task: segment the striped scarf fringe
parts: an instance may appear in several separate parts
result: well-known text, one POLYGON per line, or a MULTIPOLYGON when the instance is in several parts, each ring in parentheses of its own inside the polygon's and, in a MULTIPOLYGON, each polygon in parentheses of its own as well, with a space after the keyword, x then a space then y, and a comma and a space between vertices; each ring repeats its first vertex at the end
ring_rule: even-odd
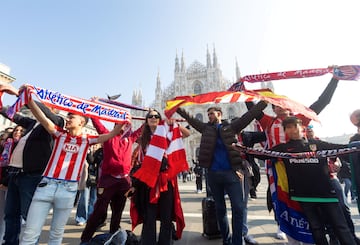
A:
POLYGON ((167 171, 168 179, 175 177, 179 173, 183 171, 188 170, 188 165, 179 127, 175 122, 173 126, 166 125, 168 124, 162 120, 157 127, 151 139, 147 150, 142 163, 141 168, 134 173, 134 177, 145 183, 150 187, 155 187, 158 180, 162 160, 165 154, 167 155, 169 167, 167 171))

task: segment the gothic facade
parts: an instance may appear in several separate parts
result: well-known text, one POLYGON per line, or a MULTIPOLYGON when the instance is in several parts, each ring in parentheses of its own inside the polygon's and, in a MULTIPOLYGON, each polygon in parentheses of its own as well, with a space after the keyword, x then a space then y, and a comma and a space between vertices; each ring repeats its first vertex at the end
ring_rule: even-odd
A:
MULTIPOLYGON (((215 91, 222 91, 226 90, 231 86, 232 82, 223 76, 222 71, 219 66, 216 52, 214 47, 212 56, 207 48, 205 65, 195 59, 188 67, 185 64, 183 53, 179 61, 177 53, 175 58, 174 79, 165 89, 162 88, 162 84, 159 73, 156 82, 155 99, 151 106, 161 112, 164 111, 166 101, 172 99, 177 96, 195 94, 200 94, 215 91)), ((201 135, 195 130, 191 128, 191 136, 184 140, 188 161, 191 167, 193 158, 195 160, 197 156, 201 135)), ((244 103, 229 103, 227 104, 218 104, 222 109, 224 119, 231 120, 232 118, 241 116, 247 110, 244 103)), ((195 105, 183 107, 185 110, 200 120, 207 122, 207 108, 211 105, 195 105)), ((142 105, 142 100, 141 91, 134 91, 132 100, 132 104, 137 105, 142 105)), ((240 78, 240 72, 236 61, 235 68, 236 80, 240 78)), ((134 111, 133 110, 132 115, 139 116, 144 116, 144 112, 134 111)), ((142 122, 137 121, 134 125, 135 130, 142 122)), ((254 128, 252 125, 247 128, 252 131, 254 128)), ((176 114, 174 114, 175 119, 180 117, 176 114)), ((183 126, 188 125, 184 121, 183 126)))

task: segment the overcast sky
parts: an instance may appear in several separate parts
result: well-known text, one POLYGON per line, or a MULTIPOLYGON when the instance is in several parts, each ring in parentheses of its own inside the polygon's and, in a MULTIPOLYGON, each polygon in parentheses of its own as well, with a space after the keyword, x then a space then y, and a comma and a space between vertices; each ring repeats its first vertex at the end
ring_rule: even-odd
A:
MULTIPOLYGON (((104 97, 106 93, 112 94, 121 93, 121 102, 130 103, 134 89, 141 89, 146 105, 152 103, 155 93, 156 77, 159 70, 163 89, 173 81, 174 60, 177 52, 180 57, 183 52, 187 67, 196 59, 205 65, 207 46, 211 52, 215 46, 219 63, 225 77, 230 80, 235 79, 235 60, 237 59, 242 76, 264 72, 273 72, 313 68, 324 68, 330 65, 360 65, 360 38, 358 33, 360 1, 356 0, 330 1, 321 0, 315 1, 305 0, 301 1, 271 0, 248 1, 242 0, 188 0, 178 1, 160 0, 126 1, 114 0, 104 1, 82 0, 72 1, 68 0, 58 1, 39 0, 27 1, 2 1, 0 20, 1 26, 0 53, 0 62, 11 67, 11 75, 16 78, 15 86, 28 83, 78 97, 87 98, 94 96, 104 97)), ((356 128, 349 122, 349 114, 360 107, 358 100, 360 84, 356 81, 341 81, 331 103, 320 115, 322 125, 314 125, 318 136, 329 136, 355 132, 356 128)), ((331 78, 330 74, 312 79, 305 79, 274 81, 275 92, 292 98, 308 106, 316 100, 331 78)), ((11 103, 13 98, 4 98, 11 103)))

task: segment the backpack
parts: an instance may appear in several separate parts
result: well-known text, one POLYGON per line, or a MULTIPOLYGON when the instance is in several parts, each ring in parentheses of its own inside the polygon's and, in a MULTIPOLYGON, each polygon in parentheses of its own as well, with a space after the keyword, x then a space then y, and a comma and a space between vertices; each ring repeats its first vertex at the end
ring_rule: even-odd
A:
POLYGON ((127 230, 123 230, 119 229, 118 231, 113 234, 109 233, 99 234, 92 238, 88 244, 89 245, 138 245, 140 244, 138 239, 136 235, 131 231, 127 230))
POLYGON ((140 243, 139 239, 137 237, 132 231, 128 230, 126 230, 127 235, 127 239, 125 245, 139 245, 140 243))
POLYGON ((91 239, 88 245, 124 245, 126 244, 127 236, 127 232, 123 230, 119 229, 118 231, 112 234, 110 233, 106 233, 97 235, 91 239))

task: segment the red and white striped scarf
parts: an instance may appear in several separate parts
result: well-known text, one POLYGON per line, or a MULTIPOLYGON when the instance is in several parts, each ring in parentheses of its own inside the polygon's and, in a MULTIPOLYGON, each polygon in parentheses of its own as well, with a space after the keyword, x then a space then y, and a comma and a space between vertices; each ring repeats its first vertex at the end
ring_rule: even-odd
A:
POLYGON ((8 108, 7 113, 8 117, 12 119, 17 112, 19 112, 22 107, 28 103, 30 96, 29 98, 29 94, 28 89, 24 89, 23 91, 18 97, 16 101, 13 105, 8 108))
POLYGON ((236 89, 235 91, 239 91, 238 89, 244 89, 241 85, 245 82, 253 83, 258 82, 270 81, 287 79, 302 78, 321 76, 328 73, 332 73, 335 78, 339 80, 358 80, 360 77, 360 65, 344 65, 346 66, 331 67, 323 68, 307 69, 290 71, 269 73, 252 75, 248 75, 240 78, 239 81, 232 85, 230 89, 236 89))
POLYGON ((160 173, 160 169, 163 157, 166 155, 168 161, 167 178, 170 179, 174 177, 179 173, 183 171, 188 170, 188 164, 186 160, 186 156, 183 144, 181 133, 178 124, 174 123, 172 126, 167 124, 165 121, 161 121, 157 127, 151 139, 142 163, 141 168, 134 173, 134 177, 140 180, 148 185, 148 186, 153 187, 155 186, 158 180, 160 173))
POLYGON ((27 87, 19 96, 16 102, 9 108, 7 112, 9 117, 12 118, 16 112, 20 111, 21 107, 27 104, 30 99, 33 93, 41 102, 50 107, 81 115, 92 118, 96 118, 112 122, 119 123, 129 122, 129 117, 130 113, 128 110, 112 105, 100 102, 92 101, 87 100, 71 96, 64 95, 58 92, 54 92, 47 89, 36 87, 31 85, 27 85, 27 87))

